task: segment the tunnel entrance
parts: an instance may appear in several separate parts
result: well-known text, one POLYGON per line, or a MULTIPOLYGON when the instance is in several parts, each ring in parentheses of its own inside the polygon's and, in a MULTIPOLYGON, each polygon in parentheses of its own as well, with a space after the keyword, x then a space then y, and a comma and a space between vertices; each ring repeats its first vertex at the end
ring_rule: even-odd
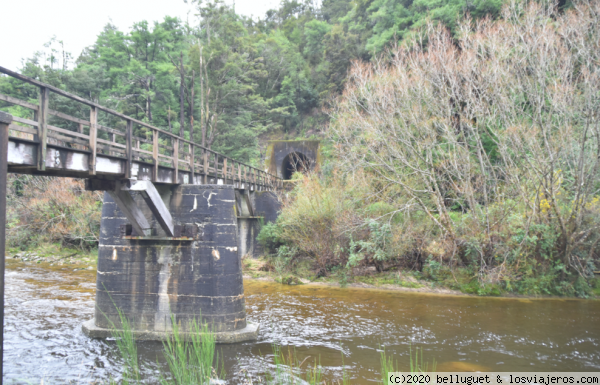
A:
POLYGON ((282 165, 282 178, 285 180, 290 180, 295 172, 299 172, 304 173, 310 170, 310 159, 303 154, 298 152, 292 152, 286 156, 283 160, 282 165))

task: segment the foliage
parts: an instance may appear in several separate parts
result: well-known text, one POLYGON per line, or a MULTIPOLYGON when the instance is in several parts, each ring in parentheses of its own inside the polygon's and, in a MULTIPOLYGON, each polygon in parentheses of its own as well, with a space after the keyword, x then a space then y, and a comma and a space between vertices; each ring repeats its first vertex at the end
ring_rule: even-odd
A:
POLYGON ((283 246, 283 242, 280 238, 280 229, 275 222, 271 222, 262 226, 258 235, 257 236, 257 240, 261 246, 265 249, 266 252, 271 253, 277 252, 277 249, 281 246, 283 246))
POLYGON ((447 30, 433 24, 427 24, 422 37, 405 46, 392 49, 386 57, 372 63, 355 62, 348 79, 348 85, 332 111, 331 137, 337 150, 338 166, 347 177, 361 173, 369 187, 369 196, 375 196, 413 218, 417 215, 436 228, 420 251, 430 255, 427 269, 432 278, 457 266, 469 267, 477 281, 464 289, 473 292, 490 293, 500 287, 529 294, 567 294, 588 295, 592 271, 598 263, 599 166, 600 128, 596 115, 600 107, 600 79, 597 75, 599 20, 598 1, 582 1, 563 13, 549 3, 507 4, 498 20, 474 21, 468 18, 455 24, 456 41, 447 30))
POLYGON ((30 246, 34 247, 42 243, 61 243, 66 247, 76 247, 83 250, 89 250, 98 246, 102 197, 99 193, 85 191, 82 180, 63 178, 44 177, 23 175, 10 175, 7 184, 7 246, 12 247, 18 247, 24 250, 30 246))
MULTIPOLYGON (((337 188, 333 186, 323 186, 316 175, 308 175, 299 180, 292 193, 290 198, 284 200, 282 210, 276 225, 278 239, 296 248, 297 254, 308 257, 315 261, 318 276, 323 276, 328 274, 332 267, 346 263, 347 256, 343 251, 347 248, 350 235, 347 230, 357 219, 350 208, 351 202, 340 197, 337 188)), ((285 246, 281 246, 279 250, 290 250, 285 246)))

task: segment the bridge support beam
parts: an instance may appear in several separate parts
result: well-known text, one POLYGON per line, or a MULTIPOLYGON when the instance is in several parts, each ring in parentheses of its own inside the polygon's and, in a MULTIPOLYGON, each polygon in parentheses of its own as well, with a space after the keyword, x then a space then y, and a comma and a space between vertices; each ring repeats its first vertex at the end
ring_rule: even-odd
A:
POLYGON ((143 236, 151 236, 151 226, 146 218, 128 191, 123 190, 121 182, 117 181, 114 190, 107 190, 108 193, 119 207, 123 213, 130 222, 138 235, 143 236))
POLYGON ((148 181, 131 180, 120 188, 123 191, 135 191, 140 192, 144 200, 152 212, 157 221, 168 236, 173 238, 174 234, 174 230, 173 221, 170 213, 154 185, 148 181))

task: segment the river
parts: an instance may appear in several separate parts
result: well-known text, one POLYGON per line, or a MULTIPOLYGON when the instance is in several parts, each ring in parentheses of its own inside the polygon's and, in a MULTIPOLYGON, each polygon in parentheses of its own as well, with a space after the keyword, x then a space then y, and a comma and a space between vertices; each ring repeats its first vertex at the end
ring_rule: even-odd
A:
MULTIPOLYGON (((290 286, 260 281, 245 281, 246 306, 249 320, 260 323, 260 334, 257 342, 232 345, 217 345, 230 384, 241 384, 248 375, 255 379, 271 366, 272 344, 294 348, 300 362, 307 358, 305 366, 319 361, 328 380, 341 379, 343 366, 352 379, 352 384, 374 384, 379 377, 380 353, 382 346, 404 369, 408 368, 410 350, 422 349, 423 359, 431 364, 435 360, 437 371, 600 371, 600 301, 572 299, 529 299, 447 296, 379 290, 306 285, 290 286)), ((7 259, 4 349, 4 383, 25 384, 99 384, 120 376, 121 364, 114 342, 90 339, 81 332, 81 323, 91 318, 94 310, 95 271, 69 266, 34 265, 7 259)), ((149 383, 154 383, 160 370, 165 370, 161 344, 156 342, 139 343, 140 360, 146 368, 144 374, 149 383)))

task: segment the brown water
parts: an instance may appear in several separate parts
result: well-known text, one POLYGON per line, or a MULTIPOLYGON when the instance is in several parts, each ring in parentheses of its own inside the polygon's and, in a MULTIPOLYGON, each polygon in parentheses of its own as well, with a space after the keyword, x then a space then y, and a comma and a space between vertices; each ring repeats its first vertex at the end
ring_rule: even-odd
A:
MULTIPOLYGON (((248 319, 261 324, 258 342, 233 345, 219 345, 218 349, 223 358, 229 384, 241 384, 246 374, 255 377, 271 367, 271 345, 276 343, 284 347, 294 347, 298 358, 311 364, 319 359, 327 379, 341 378, 342 366, 351 375, 353 384, 374 384, 379 376, 379 352, 382 346, 406 368, 408 364, 410 347, 423 348, 423 359, 437 362, 437 371, 491 370, 504 371, 600 371, 600 301, 547 299, 533 300, 443 296, 363 289, 281 285, 256 281, 245 281, 248 319)), ((5 383, 57 384, 104 383, 111 377, 118 378, 122 365, 113 342, 88 339, 81 331, 81 322, 92 318, 94 305, 95 271, 40 265, 29 265, 9 260, 6 274, 5 359, 5 383)), ((163 368, 161 343, 147 342, 138 344, 148 383, 155 383, 158 371, 163 368)))

